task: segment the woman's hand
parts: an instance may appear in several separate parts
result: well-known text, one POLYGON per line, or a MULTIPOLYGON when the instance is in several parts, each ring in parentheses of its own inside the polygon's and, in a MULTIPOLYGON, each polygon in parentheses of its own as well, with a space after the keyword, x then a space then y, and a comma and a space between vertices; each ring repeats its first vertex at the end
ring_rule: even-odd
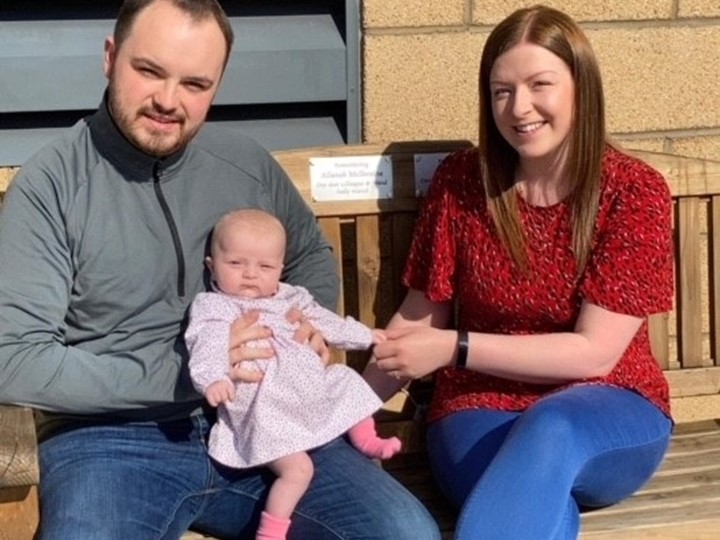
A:
POLYGON ((289 322, 293 323, 300 323, 292 338, 299 343, 306 344, 312 348, 320 357, 323 363, 327 365, 330 359, 330 350, 321 332, 316 329, 306 318, 302 311, 296 308, 291 308, 286 317, 289 322))
POLYGON ((251 382, 259 382, 263 376, 263 372, 258 370, 249 370, 241 367, 242 362, 255 360, 272 358, 275 354, 271 347, 247 347, 247 343, 254 340, 269 339, 273 334, 268 328, 254 324, 259 320, 259 312, 250 312, 234 321, 230 328, 229 345, 230 378, 234 381, 251 382))
POLYGON ((396 379, 405 379, 409 380, 421 378, 432 373, 438 369, 452 364, 456 354, 457 342, 457 332, 453 330, 447 330, 424 326, 411 326, 407 327, 389 329, 385 331, 387 341, 375 345, 374 352, 377 368, 396 379))

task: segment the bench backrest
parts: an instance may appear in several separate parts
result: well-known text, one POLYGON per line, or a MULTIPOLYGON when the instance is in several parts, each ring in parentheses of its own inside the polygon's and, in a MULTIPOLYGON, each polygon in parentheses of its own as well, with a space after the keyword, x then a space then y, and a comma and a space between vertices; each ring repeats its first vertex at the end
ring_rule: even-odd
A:
MULTIPOLYGON (((275 156, 301 191, 315 212, 324 231, 334 248, 342 276, 343 290, 342 310, 371 326, 383 326, 398 306, 405 292, 399 281, 412 232, 419 197, 415 191, 416 167, 428 156, 470 146, 468 141, 426 141, 372 145, 352 145, 276 152, 275 156), (364 201, 314 201, 311 186, 311 171, 317 158, 346 158, 383 155, 392 161, 394 188, 392 199, 364 201)), ((676 273, 676 300, 673 312, 651 316, 650 327, 653 350, 670 381, 673 397, 720 394, 720 363, 717 358, 720 341, 720 315, 716 309, 720 304, 720 162, 651 152, 631 151, 660 171, 668 181, 674 202, 674 230, 676 273)), ((365 358, 349 356, 348 363, 360 368, 365 358)))
MULTIPOLYGON (((342 281, 340 312, 355 317, 370 326, 381 327, 385 325, 405 295, 400 278, 409 245, 420 196, 416 189, 416 176, 427 176, 428 163, 437 163, 438 156, 471 145, 469 141, 423 141, 385 144, 336 146, 274 152, 276 157, 315 212, 320 226, 333 247, 342 281), (363 168, 372 157, 380 157, 392 173, 392 196, 388 198, 349 200, 340 187, 330 188, 323 197, 317 197, 318 179, 324 172, 329 186, 333 180, 366 185, 369 178, 363 168)), ((674 199, 674 227, 676 274, 676 300, 673 312, 651 316, 650 326, 653 349, 670 382, 674 397, 720 394, 720 366, 718 348, 720 341, 720 315, 715 307, 720 306, 720 162, 656 153, 632 151, 639 157, 658 169, 668 181, 674 199)), ((368 358, 365 353, 335 353, 335 359, 361 369, 368 358)), ((0 200, 11 179, 13 170, 0 170, 0 200)))

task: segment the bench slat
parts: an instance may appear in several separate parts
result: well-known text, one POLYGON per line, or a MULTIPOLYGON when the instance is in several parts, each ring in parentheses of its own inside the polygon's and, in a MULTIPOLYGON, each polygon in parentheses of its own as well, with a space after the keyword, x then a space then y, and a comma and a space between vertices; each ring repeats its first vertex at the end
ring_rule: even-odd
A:
POLYGON ((662 173, 668 182, 673 197, 702 196, 720 194, 720 161, 711 160, 653 152, 630 150, 629 152, 645 161, 662 173))
POLYGON ((702 356, 702 313, 698 308, 701 304, 702 300, 700 267, 702 263, 700 247, 700 201, 696 198, 682 198, 677 203, 677 219, 679 259, 677 261, 678 280, 680 284, 679 298, 680 310, 679 315, 681 327, 680 331, 681 363, 683 368, 701 367, 705 365, 702 356))
MULTIPOLYGON (((333 256, 341 284, 343 280, 342 249, 342 239, 339 218, 330 217, 324 218, 318 220, 318 224, 326 239, 332 247, 333 256)), ((333 348, 331 350, 331 363, 336 363, 347 364, 347 355, 345 351, 333 348)), ((340 287, 337 310, 340 315, 344 315, 344 297, 343 288, 340 287)))
POLYGON ((712 336, 711 345, 711 354, 715 364, 720 366, 720 315, 718 311, 720 304, 720 196, 712 196, 710 204, 710 228, 708 236, 708 245, 710 250, 709 261, 711 265, 710 276, 710 297, 709 301, 711 329, 712 336))
POLYGON ((380 221, 378 216, 358 216, 356 222, 356 259, 358 279, 358 287, 357 291, 359 308, 358 312, 360 321, 372 327, 377 326, 375 313, 376 305, 379 300, 378 295, 378 287, 380 276, 381 257, 380 252, 380 221))

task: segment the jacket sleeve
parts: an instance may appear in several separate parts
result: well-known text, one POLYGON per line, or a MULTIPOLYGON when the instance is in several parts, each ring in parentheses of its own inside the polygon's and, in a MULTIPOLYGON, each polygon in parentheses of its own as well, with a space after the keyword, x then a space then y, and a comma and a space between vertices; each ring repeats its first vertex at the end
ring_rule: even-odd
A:
POLYGON ((309 290, 315 299, 324 307, 334 311, 337 307, 339 288, 339 279, 331 248, 319 229, 314 214, 292 182, 277 162, 271 159, 268 174, 273 179, 272 186, 276 215, 283 223, 287 232, 287 246, 284 271, 281 279, 292 285, 299 285, 309 290))
POLYGON ((109 355, 95 355, 65 342, 66 318, 72 292, 73 277, 75 272, 66 227, 67 214, 61 209, 68 206, 69 195, 60 190, 40 167, 29 165, 23 168, 11 185, 0 209, 0 402, 25 405, 56 412, 88 414, 153 405, 149 398, 133 391, 143 387, 137 383, 145 377, 143 367, 131 362, 120 362, 109 355))

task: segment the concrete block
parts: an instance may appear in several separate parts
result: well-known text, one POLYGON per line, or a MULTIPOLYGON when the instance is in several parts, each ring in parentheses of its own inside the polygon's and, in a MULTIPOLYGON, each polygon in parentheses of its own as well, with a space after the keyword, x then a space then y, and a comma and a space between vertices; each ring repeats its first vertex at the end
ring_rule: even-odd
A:
POLYGON ((363 18, 363 26, 367 29, 379 27, 383 28, 410 27, 437 27, 463 25, 465 21, 465 8, 466 0, 366 0, 362 2, 363 18))
POLYGON ((708 68, 715 65, 720 47, 720 26, 696 27, 681 27, 608 28, 588 31, 588 35, 598 56, 605 84, 609 131, 622 134, 671 130, 687 130, 720 127, 720 107, 708 105, 720 103, 720 70, 708 68))
POLYGON ((720 2, 717 0, 679 0, 678 11, 678 17, 715 17, 720 16, 720 2))
POLYGON ((477 139, 478 109, 477 93, 479 62, 485 34, 463 32, 459 33, 447 33, 403 35, 379 35, 367 36, 365 42, 364 93, 364 138, 367 142, 453 138, 477 139))
MULTIPOLYGON (((578 21, 612 21, 627 20, 668 19, 673 16, 673 0, 610 0, 590 2, 586 0, 546 0, 541 3, 565 12, 578 21)), ((509 3, 505 0, 489 0, 481 2, 474 2, 472 14, 472 21, 476 24, 496 24, 515 10, 520 8, 529 7, 538 3, 534 0, 520 0, 509 3)))

